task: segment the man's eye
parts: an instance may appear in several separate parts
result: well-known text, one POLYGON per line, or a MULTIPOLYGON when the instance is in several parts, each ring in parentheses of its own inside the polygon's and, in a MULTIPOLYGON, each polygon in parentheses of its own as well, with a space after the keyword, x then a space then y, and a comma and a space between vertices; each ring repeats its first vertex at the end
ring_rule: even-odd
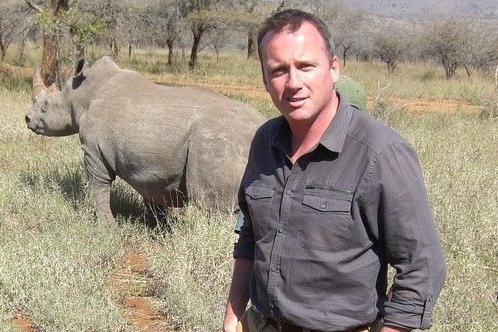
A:
POLYGON ((313 69, 314 67, 314 66, 309 64, 305 64, 305 65, 300 66, 300 69, 303 71, 309 71, 313 69))
POLYGON ((271 74, 273 77, 277 77, 282 75, 286 72, 282 69, 276 69, 272 71, 271 74))

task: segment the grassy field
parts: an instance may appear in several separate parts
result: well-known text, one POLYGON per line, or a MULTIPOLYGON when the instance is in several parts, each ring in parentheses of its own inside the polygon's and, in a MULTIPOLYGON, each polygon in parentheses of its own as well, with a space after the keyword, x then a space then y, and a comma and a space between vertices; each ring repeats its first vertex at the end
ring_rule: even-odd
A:
MULTIPOLYGON (((203 209, 193 206, 173 213, 165 225, 151 231, 143 224, 140 198, 125 184, 119 181, 112 191, 112 203, 118 214, 118 227, 112 228, 93 220, 91 202, 85 199, 87 184, 82 164, 82 154, 77 137, 57 138, 38 137, 26 129, 23 116, 32 107, 27 83, 0 77, 0 216, 0 331, 16 331, 11 322, 16 317, 26 317, 42 331, 131 331, 139 329, 126 319, 123 301, 126 294, 117 290, 113 281, 125 254, 133 249, 145 253, 150 265, 145 286, 134 290, 135 295, 147 296, 167 317, 170 324, 178 331, 216 331, 220 329, 232 265, 231 252, 235 238, 232 217, 221 213, 208 215, 203 209)), ((349 62, 345 72, 368 86, 370 108, 404 135, 417 149, 423 164, 426 181, 449 267, 448 278, 436 310, 433 331, 498 331, 498 178, 498 123, 496 119, 483 119, 470 110, 486 105, 494 88, 491 74, 478 73, 470 78, 459 76, 457 80, 446 82, 440 68, 425 64, 400 64, 399 71, 389 78, 382 64, 349 62), (426 113, 410 112, 410 100, 437 101, 438 108, 426 113), (445 105, 459 104, 458 112, 445 113, 445 105)), ((218 61, 202 55, 199 68, 190 73, 183 64, 166 69, 164 57, 142 53, 137 60, 123 59, 121 66, 136 68, 155 81, 166 84, 202 86, 250 103, 268 116, 276 114, 261 84, 258 63, 232 54, 218 61)))

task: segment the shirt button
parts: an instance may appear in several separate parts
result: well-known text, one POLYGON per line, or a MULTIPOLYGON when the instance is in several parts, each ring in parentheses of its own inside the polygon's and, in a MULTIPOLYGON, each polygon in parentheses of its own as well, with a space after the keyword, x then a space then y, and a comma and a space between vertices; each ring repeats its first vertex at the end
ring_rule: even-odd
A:
POLYGON ((278 267, 277 266, 273 266, 271 269, 272 272, 277 272, 278 271, 278 267))
POLYGON ((292 189, 288 189, 287 192, 288 195, 291 195, 293 191, 292 189))
POLYGON ((283 226, 279 226, 277 230, 279 233, 283 233, 284 231, 284 230, 283 226))
POLYGON ((320 208, 324 209, 325 208, 327 207, 327 202, 323 202, 320 206, 320 208))

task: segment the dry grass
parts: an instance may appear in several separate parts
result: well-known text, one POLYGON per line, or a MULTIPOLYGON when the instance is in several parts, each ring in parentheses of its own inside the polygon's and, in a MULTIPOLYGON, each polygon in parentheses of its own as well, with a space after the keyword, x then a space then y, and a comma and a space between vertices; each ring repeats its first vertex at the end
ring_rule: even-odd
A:
MULTIPOLYGON (((118 331, 132 329, 123 316, 123 309, 113 294, 108 278, 119 269, 119 262, 130 243, 140 243, 151 263, 150 277, 156 282, 148 294, 161 304, 169 319, 180 331, 217 331, 220 327, 232 265, 233 217, 225 214, 207 214, 202 208, 190 207, 180 214, 173 214, 168 221, 169 226, 152 231, 146 228, 140 216, 140 199, 121 181, 113 190, 113 204, 118 212, 119 227, 115 230, 93 221, 90 203, 85 200, 86 181, 77 137, 61 138, 42 138, 28 132, 22 118, 31 104, 26 90, 4 84, 0 89, 0 213, 2 217, 0 228, 0 330, 10 330, 9 322, 18 312, 27 312, 32 321, 44 331, 118 331)), ((368 85, 371 97, 379 86, 391 85, 380 98, 389 115, 386 120, 416 146, 424 167, 426 181, 449 267, 448 279, 437 307, 434 331, 498 331, 498 282, 498 166, 498 127, 495 121, 467 113, 465 105, 477 105, 494 86, 491 74, 447 82, 437 68, 430 65, 400 65, 398 73, 388 78, 380 64, 350 62, 345 72, 368 85), (463 104, 454 115, 434 113, 412 114, 392 101, 418 99, 440 101, 443 109, 448 102, 463 104), (463 90, 472 91, 470 96, 462 97, 463 90)), ((182 64, 170 69, 165 67, 163 57, 145 59, 145 55, 134 63, 123 61, 122 65, 137 67, 154 79, 166 83, 206 86, 249 102, 267 114, 276 114, 269 100, 264 94, 257 62, 240 57, 228 56, 217 62, 211 58, 201 57, 199 70, 187 71, 182 64)), ((369 103, 375 106, 375 97, 369 103)))

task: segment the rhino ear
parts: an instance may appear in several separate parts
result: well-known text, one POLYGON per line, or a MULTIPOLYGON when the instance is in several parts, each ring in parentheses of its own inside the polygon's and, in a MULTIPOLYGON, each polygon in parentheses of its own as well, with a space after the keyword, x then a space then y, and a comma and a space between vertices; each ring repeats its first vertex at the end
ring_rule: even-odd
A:
POLYGON ((75 76, 83 75, 84 77, 84 72, 87 64, 85 60, 85 59, 81 58, 78 62, 75 69, 75 76))

